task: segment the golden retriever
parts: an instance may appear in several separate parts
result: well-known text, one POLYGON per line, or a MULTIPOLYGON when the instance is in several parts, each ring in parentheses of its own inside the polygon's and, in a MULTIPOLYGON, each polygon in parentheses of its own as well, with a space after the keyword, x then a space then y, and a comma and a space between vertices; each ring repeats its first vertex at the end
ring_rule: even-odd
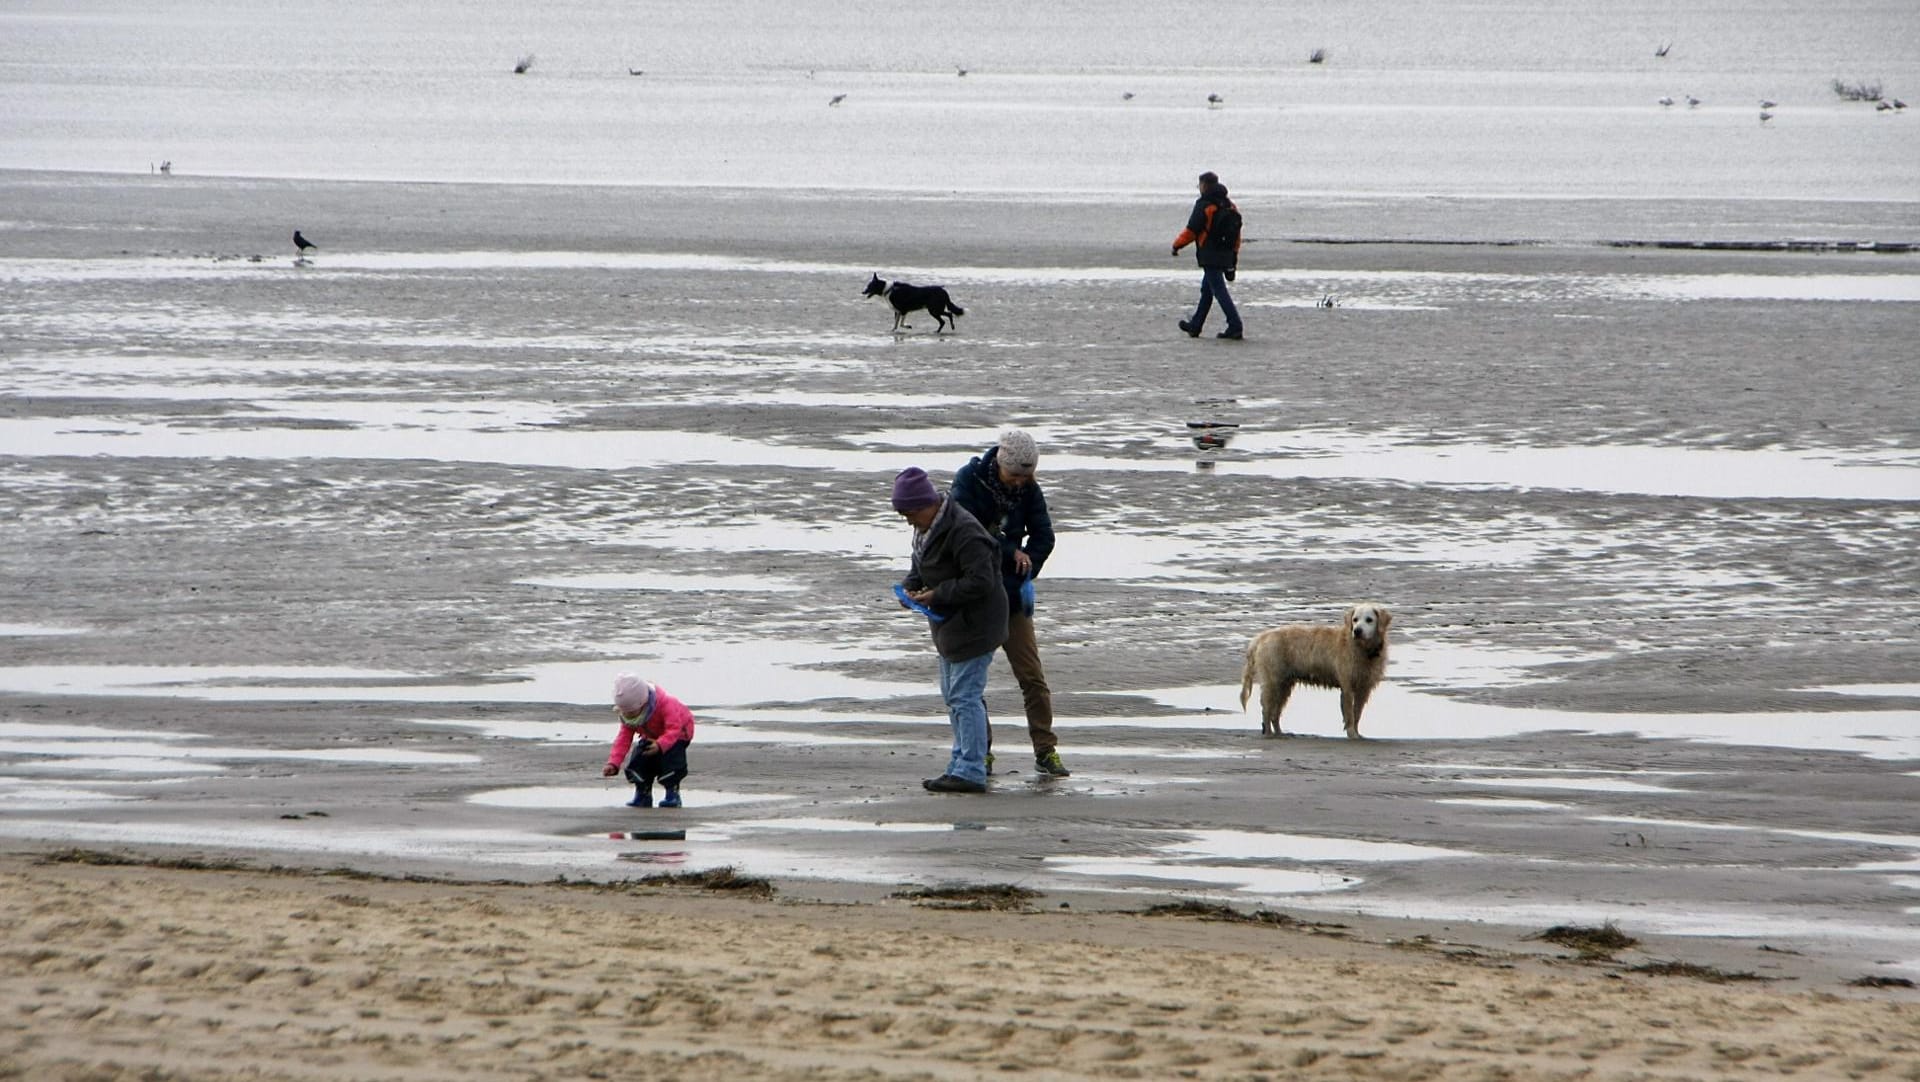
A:
POLYGON ((1262 735, 1282 736, 1279 717, 1296 683, 1340 690, 1342 718, 1347 738, 1360 739, 1359 722, 1367 700, 1384 675, 1387 659, 1387 632, 1392 618, 1387 608, 1375 603, 1360 603, 1346 608, 1342 626, 1286 626, 1262 631, 1247 646, 1240 699, 1244 711, 1256 679, 1261 687, 1262 735))

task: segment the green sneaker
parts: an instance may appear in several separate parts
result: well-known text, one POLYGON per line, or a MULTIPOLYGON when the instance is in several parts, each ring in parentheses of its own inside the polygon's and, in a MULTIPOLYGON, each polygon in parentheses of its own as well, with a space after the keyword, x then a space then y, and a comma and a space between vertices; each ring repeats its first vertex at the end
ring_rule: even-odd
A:
POLYGON ((1037 769, 1042 773, 1055 777, 1070 777, 1070 771, 1065 767, 1056 749, 1045 754, 1036 756, 1037 769))

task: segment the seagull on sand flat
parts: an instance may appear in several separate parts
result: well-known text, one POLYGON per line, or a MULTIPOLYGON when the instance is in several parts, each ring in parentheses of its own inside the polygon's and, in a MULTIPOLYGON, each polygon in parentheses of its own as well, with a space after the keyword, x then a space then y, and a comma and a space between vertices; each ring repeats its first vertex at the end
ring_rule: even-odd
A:
POLYGON ((1658 99, 1658 104, 1664 107, 1670 107, 1676 102, 1671 96, 1663 96, 1658 99))
POLYGON ((828 101, 829 106, 837 106, 843 102, 847 96, 845 93, 835 95, 828 101))
POLYGON ((1206 99, 1210 107, 1220 107, 1224 102, 1224 98, 1220 95, 1216 93, 1210 93, 1206 99))
POLYGON ((1689 93, 1686 97, 1687 104, 1691 108, 1697 107, 1702 103, 1700 99, 1690 94, 1689 93))

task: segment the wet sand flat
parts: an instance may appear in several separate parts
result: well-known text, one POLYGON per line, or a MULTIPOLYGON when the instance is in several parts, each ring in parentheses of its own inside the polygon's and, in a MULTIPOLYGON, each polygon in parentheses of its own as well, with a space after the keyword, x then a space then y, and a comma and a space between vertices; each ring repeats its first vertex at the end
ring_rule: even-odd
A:
MULTIPOLYGON (((1588 1063, 1657 1077, 1786 1066, 1897 1077, 1913 1026, 1911 990, 1846 982, 1920 977, 1913 883, 1920 788, 1920 645, 1914 638, 1920 403, 1907 372, 1920 260, 1873 252, 1673 250, 1601 244, 1689 235, 1668 209, 1476 204, 1461 211, 1472 243, 1354 243, 1380 222, 1350 207, 1253 210, 1238 284, 1248 341, 1191 340, 1173 330, 1196 286, 1191 260, 1165 255, 1180 207, 924 197, 879 208, 827 195, 1 175, 16 220, 0 241, 6 324, 0 415, 0 845, 11 850, 8 994, 40 1011, 17 1032, 22 1068, 100 1069, 110 1056, 72 1043, 94 956, 132 932, 125 916, 74 918, 64 955, 35 957, 70 899, 139 890, 179 928, 418 919, 433 899, 485 897, 464 928, 499 950, 557 907, 607 907, 700 924, 702 944, 788 936, 793 964, 685 953, 674 990, 711 1005, 712 1053, 678 1071, 849 1071, 967 1077, 1059 1047, 1061 1076, 1322 1072, 1449 1077, 1535 1053, 1541 1078, 1588 1063), (1041 639, 1071 778, 1045 782, 1028 771, 1017 688, 998 662, 989 685, 1000 768, 985 799, 930 796, 947 736, 925 629, 890 603, 907 542, 884 500, 892 472, 919 463, 942 480, 1010 423, 1035 432, 1061 545, 1041 582, 1041 639), (873 931, 860 956, 916 957, 912 936, 959 936, 955 1002, 994 1002, 1034 940, 1093 944, 1059 981, 1118 990, 1133 1038, 1057 1041, 1095 1005, 928 1035, 903 1039, 870 988, 905 979, 874 970, 808 997, 810 1025, 860 1051, 832 1067, 748 1031, 812 989, 759 1001, 755 974, 810 974, 821 923, 873 931), (1301 691, 1272 741, 1236 700, 1245 639, 1279 622, 1325 622, 1364 597, 1394 609, 1393 662, 1356 742, 1342 741, 1333 693, 1301 691), (1407 982, 1522 981, 1473 1002, 1564 1020, 1566 995, 1654 1004, 1536 1044, 1475 1044, 1462 1017, 1348 1026, 1319 992, 1270 1018, 1217 1006, 1277 958, 1364 985, 1400 1019, 1407 982), (703 725, 681 814, 624 808, 626 789, 601 780, 612 676, 633 668, 694 705, 703 725), (1548 967, 1542 928, 1610 922, 1643 940, 1632 964, 1674 960, 1773 980, 1726 987, 1548 967), (210 891, 211 873, 37 865, 30 857, 71 848, 440 879, 439 885, 260 876, 210 891), (1180 929, 1130 914, 1173 898, 1348 925, 1366 957, 1323 959, 1325 935, 1180 929), (557 876, 606 883, 728 866, 773 882, 777 901, 750 905, 537 887, 557 876), (947 284, 967 311, 957 334, 903 333, 859 289, 873 273, 947 284), (899 888, 957 883, 1031 888, 1031 915, 953 915, 888 899, 899 888), (1182 976, 1194 993, 1159 1026, 1158 939, 1223 951, 1182 976), (1422 936, 1521 961, 1513 972, 1380 949, 1422 936), (1759 1016, 1807 1021, 1805 1035, 1707 1043, 1759 1016), (1197 449, 1189 422, 1238 424, 1225 449, 1197 449), (1826 1032, 1827 996, 1845 996, 1858 1030, 1826 1032), (294 224, 323 247, 292 265, 294 224), (634 837, 664 824, 687 831, 678 843, 634 837)), ((1898 207, 1694 210, 1695 236, 1899 238, 1898 207)), ((622 1040, 609 998, 568 1019, 521 1018, 586 1072, 622 1040)), ((330 1054, 408 1078, 392 1048, 433 1040, 457 1054, 496 1046, 421 1020, 330 1054)), ((534 939, 524 965, 585 974, 605 928, 534 939)), ((467 940, 458 954, 355 965, 487 984, 467 940)), ((1464 220, 1395 203, 1392 237, 1458 237, 1464 220)), ((176 1046, 183 1065, 250 1054, 233 1028, 176 1046)), ((173 1015, 95 1013, 116 1041, 173 1015)), ((617 971, 646 970, 672 951, 648 945, 617 971)), ((383 976, 352 991, 411 1002, 383 976)), ((189 936, 144 947, 165 968, 189 936)))

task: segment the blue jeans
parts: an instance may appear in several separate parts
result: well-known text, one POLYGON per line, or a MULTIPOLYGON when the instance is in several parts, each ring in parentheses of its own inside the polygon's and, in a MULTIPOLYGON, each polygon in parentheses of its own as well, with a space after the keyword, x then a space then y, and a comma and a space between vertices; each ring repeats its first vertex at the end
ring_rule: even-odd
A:
POLYGON ((1216 299, 1227 321, 1227 331, 1240 330, 1242 326, 1240 317, 1227 286, 1224 268, 1203 267, 1202 285, 1198 306, 1190 321, 1196 327, 1203 326, 1216 299))
POLYGON ((948 709, 953 735, 952 753, 945 774, 984 784, 987 779, 985 760, 989 743, 989 721, 984 698, 988 672, 994 652, 990 651, 978 657, 957 662, 940 659, 941 695, 948 709))

